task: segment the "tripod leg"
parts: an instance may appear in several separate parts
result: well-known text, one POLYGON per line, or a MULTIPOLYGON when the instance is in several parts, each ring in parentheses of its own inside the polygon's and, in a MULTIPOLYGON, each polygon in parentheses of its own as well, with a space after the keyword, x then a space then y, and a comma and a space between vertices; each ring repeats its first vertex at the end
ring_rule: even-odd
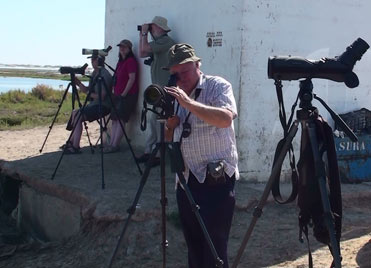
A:
POLYGON ((49 125, 49 130, 44 141, 40 150, 38 151, 41 153, 44 147, 49 135, 54 124, 59 113, 62 106, 63 102, 65 99, 68 92, 69 88, 71 85, 71 83, 69 83, 62 97, 61 101, 58 106, 58 109, 56 113, 50 126, 49 125))
MULTIPOLYGON (((72 89, 72 106, 74 110, 75 102, 75 98, 76 98, 80 109, 82 106, 77 89, 76 87, 74 73, 72 79, 71 77, 72 89)), ((83 124, 85 129, 89 144, 91 151, 92 155, 94 152, 93 145, 92 145, 90 137, 88 131, 88 127, 86 122, 84 120, 83 124)))
MULTIPOLYGON (((104 170, 104 166, 103 147, 103 141, 102 137, 103 133, 102 118, 103 118, 102 105, 102 80, 100 79, 98 79, 98 91, 99 109, 99 117, 98 121, 100 126, 100 143, 101 161, 101 170, 102 180, 101 178, 102 185, 102 189, 105 189, 104 170)), ((107 92, 107 88, 105 87, 106 92, 107 92)), ((101 78, 101 76, 97 77, 100 78, 101 78)))
MULTIPOLYGON (((141 178, 139 186, 133 202, 131 206, 128 208, 127 213, 128 211, 128 216, 126 220, 123 228, 120 235, 116 246, 112 255, 110 259, 109 265, 106 267, 110 268, 112 267, 114 260, 117 254, 120 247, 126 231, 127 229, 132 216, 135 212, 139 199, 144 187, 150 173, 151 167, 151 165, 147 165, 145 170, 141 178)), ((151 154, 149 161, 150 164, 154 159, 160 147, 156 145, 156 147, 151 154)))
MULTIPOLYGON (((137 167, 140 174, 141 175, 142 175, 142 171, 138 162, 137 157, 136 157, 130 142, 125 130, 124 126, 121 121, 120 119, 118 120, 121 128, 123 132, 123 134, 129 147, 131 153, 135 162, 137 167)), ((118 115, 118 113, 115 105, 112 99, 111 92, 108 92, 107 94, 110 101, 111 105, 113 108, 114 112, 118 115)), ((103 80, 104 84, 106 83, 103 80)))
POLYGON ((298 129, 298 121, 295 121, 289 131, 284 144, 275 164, 272 169, 272 171, 265 188, 262 196, 254 210, 252 219, 244 237, 235 259, 233 263, 232 268, 236 268, 240 261, 242 255, 258 219, 262 214, 262 210, 266 202, 272 187, 275 178, 280 171, 283 162, 285 157, 296 134, 298 129))
MULTIPOLYGON (((107 128, 108 124, 111 119, 111 117, 110 115, 106 121, 105 117, 103 117, 103 124, 104 124, 103 128, 103 132, 106 133, 107 137, 108 135, 108 140, 105 142, 109 143, 109 139, 111 138, 107 132, 107 128)), ((101 137, 99 137, 96 142, 95 145, 96 147, 100 141, 101 137)), ((99 124, 99 121, 98 122, 99 124)))
POLYGON ((209 234, 202 218, 199 211, 200 207, 196 204, 182 172, 177 172, 178 177, 181 184, 184 190, 191 207, 194 214, 197 219, 197 220, 200 225, 201 229, 210 249, 214 258, 216 267, 223 267, 224 263, 222 259, 220 259, 217 253, 213 243, 209 234))
POLYGON ((314 122, 310 122, 306 124, 308 130, 309 137, 314 159, 315 171, 317 181, 318 179, 321 196, 322 203, 324 214, 325 222, 328 230, 335 266, 336 268, 340 268, 341 266, 340 247, 335 235, 334 222, 333 217, 331 212, 331 208, 327 191, 326 175, 325 164, 321 158, 319 150, 316 132, 315 124, 314 122))
POLYGON ((53 180, 55 176, 60 164, 65 153, 65 150, 67 150, 67 145, 68 145, 71 138, 75 131, 77 123, 79 122, 80 117, 81 117, 87 103, 87 101, 90 95, 90 92, 89 92, 83 106, 82 107, 79 112, 77 118, 76 118, 74 123, 73 128, 66 142, 66 146, 65 146, 59 159, 56 167, 51 177, 51 180, 53 180))

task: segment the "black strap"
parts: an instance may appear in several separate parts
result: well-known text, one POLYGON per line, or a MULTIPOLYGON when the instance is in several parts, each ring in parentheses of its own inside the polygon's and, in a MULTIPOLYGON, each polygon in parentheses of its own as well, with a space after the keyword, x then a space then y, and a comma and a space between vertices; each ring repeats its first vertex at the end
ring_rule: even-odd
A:
POLYGON ((313 260, 310 247, 308 232, 308 226, 306 225, 300 225, 299 223, 299 241, 303 243, 304 241, 302 235, 303 232, 305 236, 307 241, 308 255, 308 262, 309 268, 313 268, 313 260))
MULTIPOLYGON (((200 94, 202 89, 200 88, 196 88, 195 96, 194 100, 198 100, 196 99, 198 98, 200 94)), ((187 123, 190 116, 191 112, 188 112, 188 113, 184 122, 185 123, 187 123)), ((181 145, 183 137, 183 135, 181 135, 179 143, 181 145)), ((178 113, 179 106, 179 101, 177 107, 175 115, 176 114, 178 113)))
MULTIPOLYGON (((281 166, 279 171, 273 181, 272 188, 272 194, 276 202, 280 204, 285 204, 294 201, 297 195, 298 191, 298 176, 295 164, 296 163, 292 144, 291 143, 288 151, 291 170, 292 175, 291 176, 292 188, 290 196, 284 201, 281 195, 279 186, 280 180, 281 166)), ((291 109, 291 114, 287 123, 286 120, 286 116, 283 98, 282 89, 282 84, 280 80, 275 80, 276 91, 279 107, 279 116, 281 124, 283 128, 284 134, 284 138, 280 140, 278 144, 276 149, 274 158, 273 165, 275 164, 284 144, 290 128, 292 124, 293 116, 299 97, 299 93, 296 100, 291 109)))

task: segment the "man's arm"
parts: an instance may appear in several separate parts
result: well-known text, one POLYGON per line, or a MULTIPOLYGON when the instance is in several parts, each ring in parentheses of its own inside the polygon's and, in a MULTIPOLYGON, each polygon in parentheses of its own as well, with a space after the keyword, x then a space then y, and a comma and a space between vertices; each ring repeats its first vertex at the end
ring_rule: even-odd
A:
POLYGON ((232 123, 234 117, 233 112, 225 108, 215 107, 206 105, 196 101, 190 98, 183 90, 178 87, 165 87, 168 93, 176 98, 180 105, 188 110, 193 114, 205 122, 209 124, 220 128, 224 128, 229 127, 232 123))
POLYGON ((88 91, 88 87, 86 87, 76 76, 75 79, 75 84, 79 87, 82 92, 87 93, 88 91))
POLYGON ((140 37, 139 48, 139 57, 142 58, 148 57, 152 53, 152 49, 148 41, 148 24, 144 24, 143 26, 142 24, 142 29, 139 33, 140 37))

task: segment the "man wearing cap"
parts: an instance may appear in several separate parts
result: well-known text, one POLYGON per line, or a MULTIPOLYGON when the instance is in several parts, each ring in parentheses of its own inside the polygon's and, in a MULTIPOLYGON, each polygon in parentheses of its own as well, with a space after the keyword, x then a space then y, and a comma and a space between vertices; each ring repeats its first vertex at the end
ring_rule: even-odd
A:
MULTIPOLYGON (((196 56, 193 47, 187 44, 175 44, 168 52, 168 64, 165 68, 177 76, 177 87, 165 87, 168 93, 176 98, 174 115, 167 120, 165 134, 167 141, 181 142, 181 150, 185 165, 185 169, 183 173, 195 201, 200 207, 200 213, 219 257, 224 261, 224 267, 228 267, 227 248, 228 237, 231 225, 235 202, 234 193, 234 182, 239 177, 238 166, 238 158, 233 121, 237 116, 236 104, 231 84, 221 77, 205 75, 200 70, 200 58, 196 56)), ((177 188, 176 193, 179 212, 185 238, 188 248, 188 257, 189 267, 193 268, 204 267, 202 268, 215 267, 216 263, 210 249, 184 191, 177 178, 177 188)))
MULTIPOLYGON (((151 65, 151 77, 152 83, 162 86, 166 86, 169 79, 169 74, 168 70, 163 70, 162 67, 167 65, 168 60, 167 57, 167 53, 170 47, 176 43, 166 34, 171 31, 167 24, 167 19, 160 16, 155 16, 151 23, 143 24, 140 32, 139 53, 139 57, 143 58, 148 57, 153 58, 151 65), (149 42, 148 39, 148 33, 151 34, 153 41, 149 42)), ((144 154, 139 158, 139 162, 146 162, 149 158, 149 156, 154 147, 159 140, 160 134, 159 125, 156 121, 156 115, 152 113, 148 117, 149 129, 149 136, 147 137, 144 154)))
POLYGON ((90 97, 91 101, 84 107, 73 111, 71 119, 72 124, 75 128, 72 136, 69 142, 67 142, 67 147, 65 151, 66 154, 73 154, 80 153, 80 142, 82 131, 82 122, 87 121, 91 122, 96 120, 110 113, 111 107, 111 103, 106 91, 111 91, 112 87, 112 77, 110 73, 104 68, 105 57, 103 56, 93 54, 93 55, 87 58, 91 58, 91 63, 94 70, 90 79, 88 87, 87 87, 77 78, 75 78, 75 82, 82 92, 86 93, 90 92, 90 97), (104 84, 99 85, 97 78, 99 74, 104 84), (101 104, 99 98, 99 86, 101 86, 101 92, 100 96, 101 100, 101 104), (82 112, 82 116, 78 116, 78 112, 82 112), (77 117, 78 121, 76 123, 77 117))

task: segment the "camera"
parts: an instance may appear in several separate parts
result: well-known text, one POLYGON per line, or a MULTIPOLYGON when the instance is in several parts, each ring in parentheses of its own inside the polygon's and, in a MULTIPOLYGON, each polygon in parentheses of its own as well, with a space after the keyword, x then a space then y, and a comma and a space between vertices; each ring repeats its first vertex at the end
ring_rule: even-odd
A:
POLYGON ((88 65, 86 62, 82 67, 69 67, 65 66, 61 67, 60 68, 59 70, 61 74, 71 74, 71 73, 84 75, 85 73, 85 71, 88 65))
POLYGON ((360 37, 349 46, 348 46, 345 52, 334 58, 324 58, 320 60, 311 60, 296 56, 279 56, 269 57, 268 62, 268 78, 279 80, 297 80, 303 78, 318 78, 327 79, 338 82, 343 82, 350 88, 355 88, 360 84, 357 75, 352 70, 357 60, 358 62, 370 46, 362 39, 360 37))
POLYGON ((144 64, 150 66, 151 66, 151 65, 153 61, 153 56, 152 56, 148 57, 148 58, 144 60, 144 64))
MULTIPOLYGON (((174 113, 174 102, 175 98, 166 92, 166 90, 162 87, 156 84, 152 84, 146 88, 144 92, 144 101, 148 104, 161 109, 160 114, 166 118, 167 118, 171 117, 174 113)), ((176 86, 177 76, 174 74, 169 77, 169 80, 167 86, 176 86)))
MULTIPOLYGON (((142 31, 142 25, 138 25, 137 28, 138 31, 142 31)), ((150 32, 152 28, 151 25, 152 24, 149 24, 148 31, 150 32)))

